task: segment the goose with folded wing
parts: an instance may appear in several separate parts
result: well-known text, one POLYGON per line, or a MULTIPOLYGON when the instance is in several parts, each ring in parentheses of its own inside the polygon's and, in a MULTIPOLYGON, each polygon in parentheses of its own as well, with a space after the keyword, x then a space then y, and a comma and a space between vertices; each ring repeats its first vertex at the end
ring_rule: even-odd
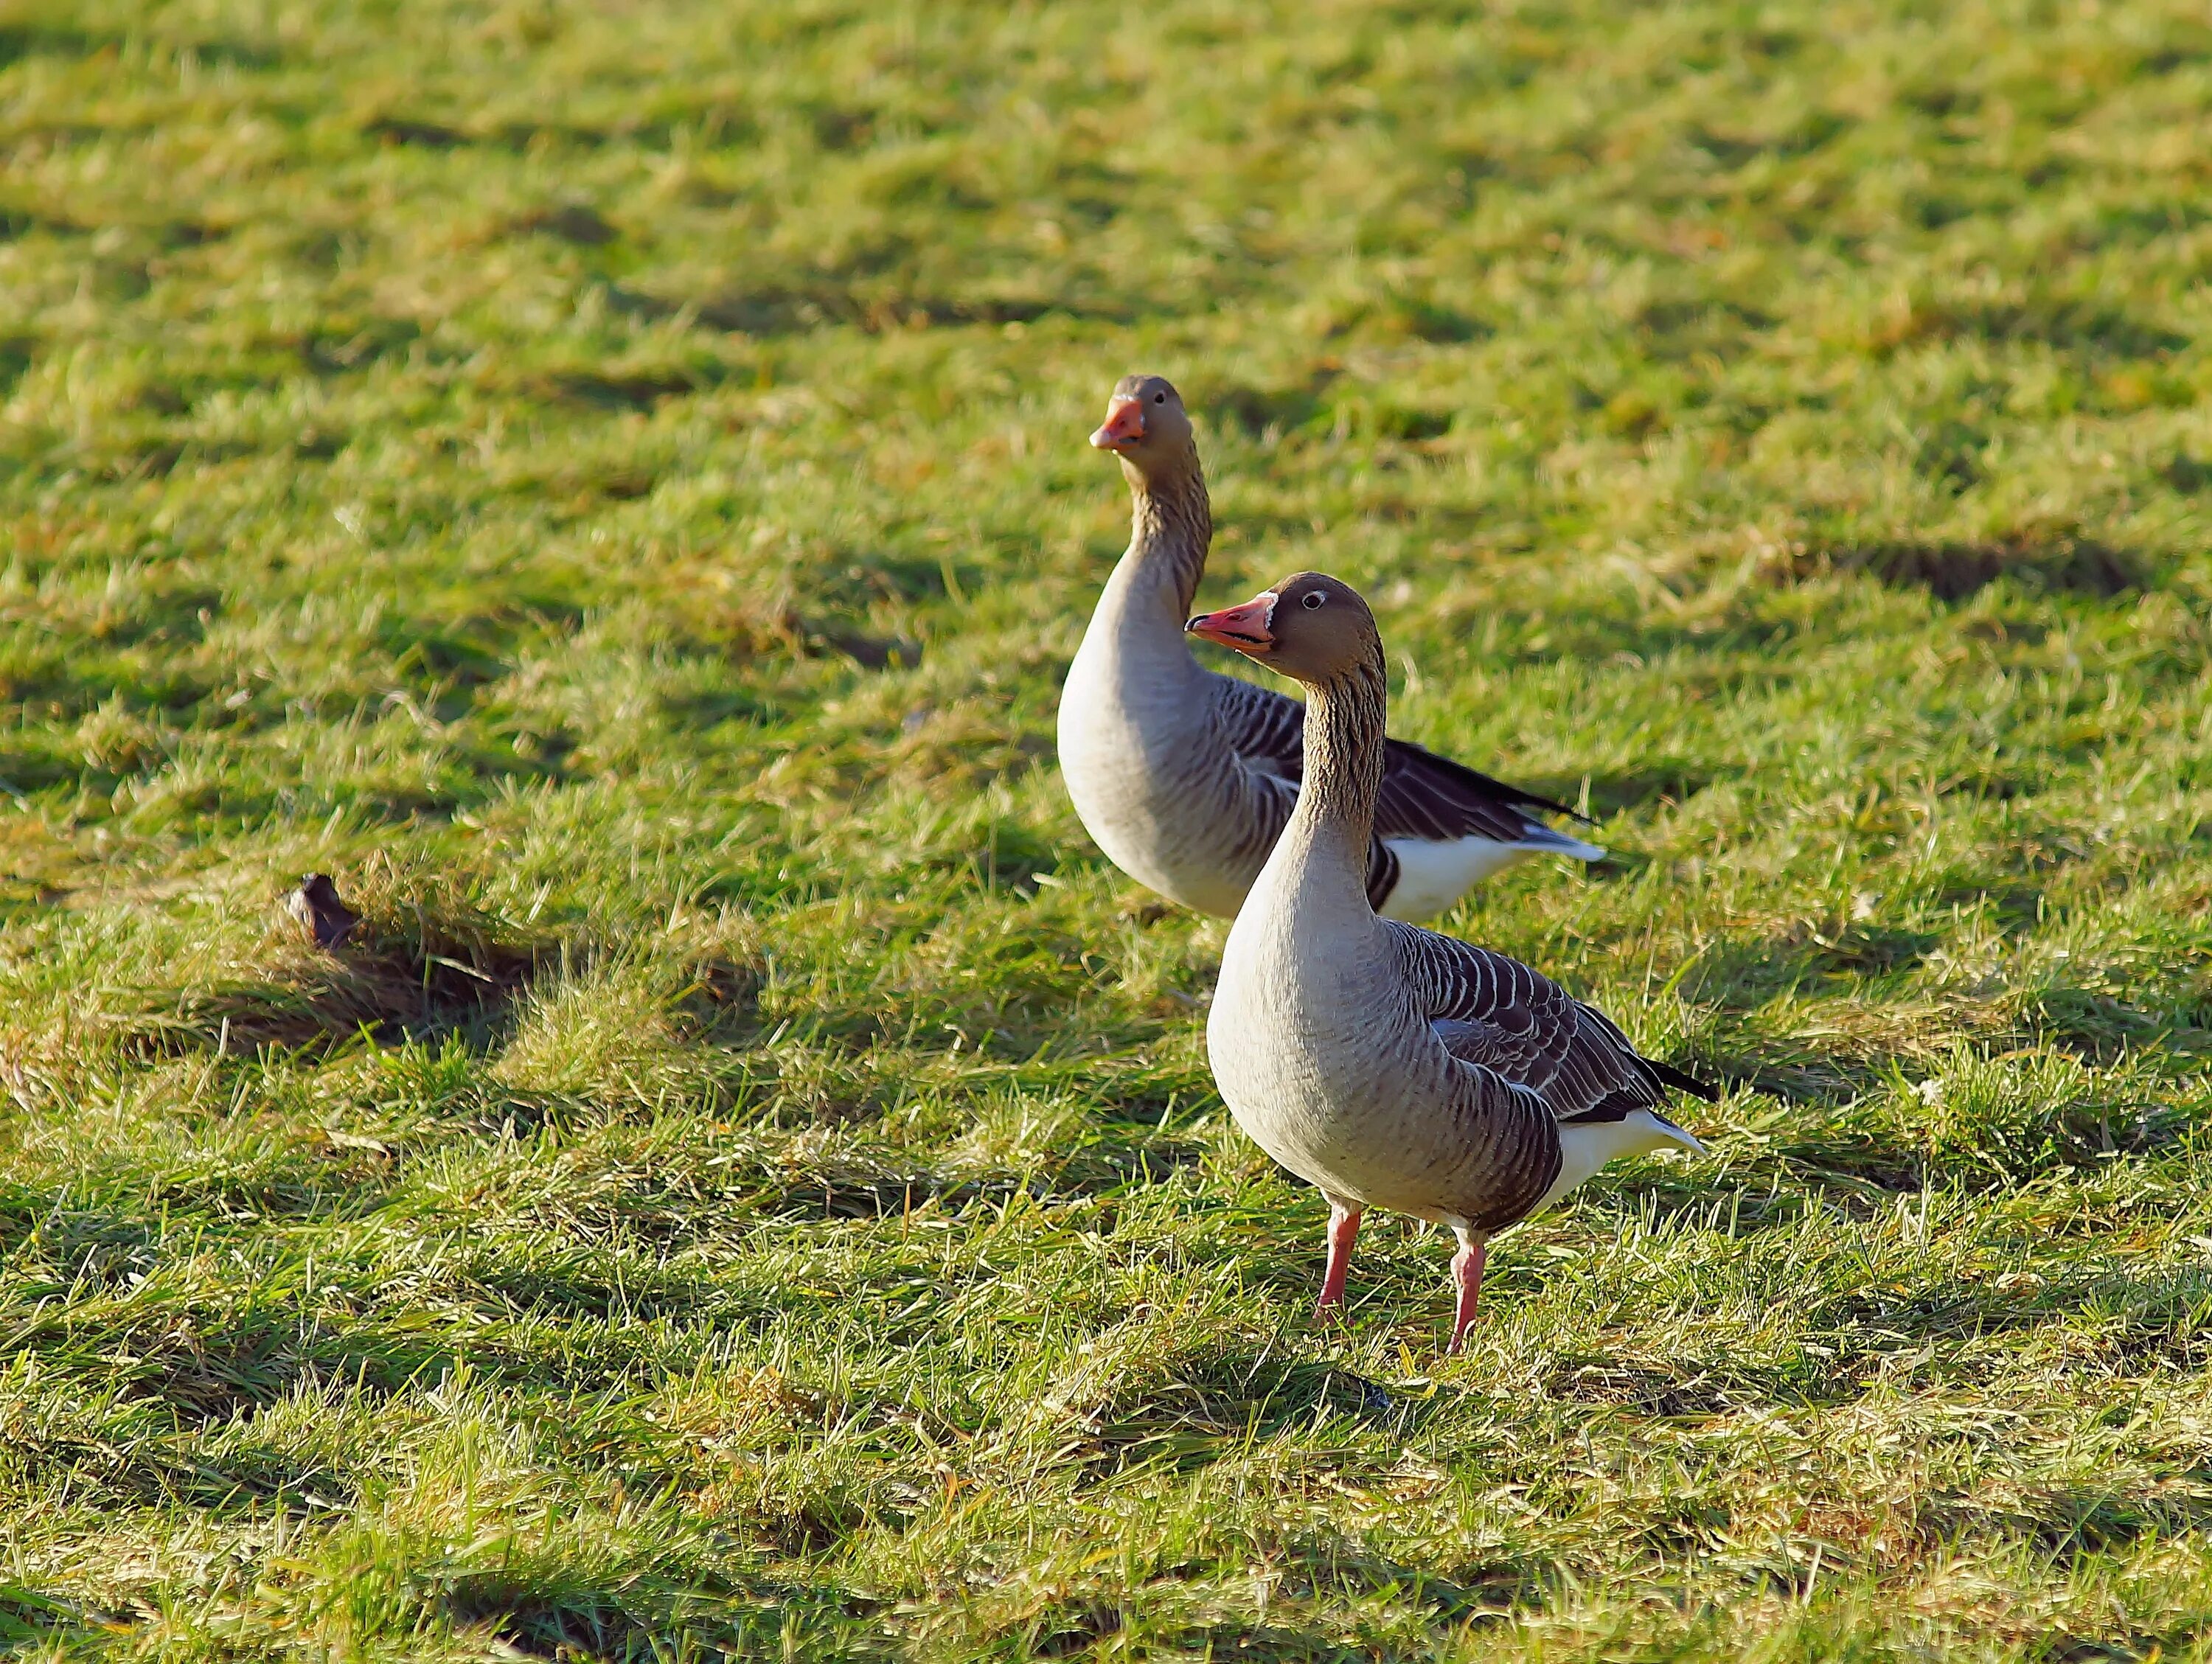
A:
MULTIPOLYGON (((1064 684, 1057 726, 1061 771, 1081 822, 1115 865, 1156 892, 1200 911, 1232 917, 1291 815, 1303 775, 1300 707, 1291 697, 1204 669, 1183 634, 1211 544, 1210 504, 1191 426, 1176 391, 1159 376, 1129 376, 1118 384, 1091 444, 1118 456, 1133 495, 1133 538, 1105 587, 1064 684)), ((1546 853, 1595 862, 1605 851, 1554 829, 1542 817, 1574 811, 1404 741, 1387 739, 1363 884, 1383 915, 1413 921, 1444 912, 1474 884, 1521 858, 1546 853)))
POLYGON ((1188 633, 1243 653, 1305 684, 1303 788, 1231 929, 1208 1022, 1208 1055, 1221 1092, 1239 1126, 1281 1164, 1320 1188, 1331 1205, 1322 1313, 1339 1305, 1363 1208, 1379 1205, 1452 1228, 1460 1245, 1453 1263, 1458 1299, 1450 1350, 1458 1351, 1474 1312, 1489 1237, 1556 1201, 1613 1158, 1673 1148, 1698 1152, 1700 1143, 1665 1114, 1669 1088, 1711 1100, 1713 1090, 1670 1066, 1641 1056, 1613 1023, 1528 966, 1496 953, 1378 914, 1371 888, 1373 831, 1388 774, 1386 666, 1376 623, 1358 593, 1333 577, 1304 572, 1243 605, 1189 620, 1188 633))

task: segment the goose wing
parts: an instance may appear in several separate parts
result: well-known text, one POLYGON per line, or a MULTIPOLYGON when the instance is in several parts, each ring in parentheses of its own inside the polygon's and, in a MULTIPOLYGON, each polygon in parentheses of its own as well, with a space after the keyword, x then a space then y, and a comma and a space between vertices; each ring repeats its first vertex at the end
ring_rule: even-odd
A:
POLYGON ((1386 740, 1384 772, 1376 812, 1377 835, 1443 840, 1474 835, 1507 843, 1553 839, 1559 835, 1538 817, 1553 814, 1588 821, 1567 805, 1500 780, 1407 741, 1386 740))
POLYGON ((1303 777, 1304 707, 1299 701, 1274 690, 1236 678, 1217 676, 1213 688, 1215 711, 1224 740, 1249 766, 1296 786, 1303 777))
MULTIPOLYGON (((1558 834, 1539 817, 1553 814, 1586 820, 1565 805, 1495 779, 1409 742, 1389 738, 1374 831, 1378 838, 1449 841, 1472 835, 1505 844, 1556 841, 1574 850, 1588 847, 1558 834)), ((1216 691, 1216 708, 1226 741, 1249 765, 1296 785, 1303 777, 1303 705, 1275 690, 1224 676, 1216 691)))
POLYGON ((1568 1123, 1620 1120, 1636 1109, 1661 1109, 1670 1084, 1710 1100, 1717 1094, 1693 1078, 1641 1056, 1614 1023, 1534 969, 1511 958, 1438 933, 1384 919, 1410 992, 1448 1049, 1463 1061, 1485 1068, 1540 1096, 1557 1120, 1568 1123))

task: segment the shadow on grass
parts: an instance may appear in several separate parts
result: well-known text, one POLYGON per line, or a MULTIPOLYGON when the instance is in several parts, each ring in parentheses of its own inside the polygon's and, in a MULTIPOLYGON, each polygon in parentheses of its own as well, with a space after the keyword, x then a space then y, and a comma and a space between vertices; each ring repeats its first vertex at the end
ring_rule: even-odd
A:
POLYGON ((2053 1664, 2148 1664, 2163 1658, 2191 1655, 2207 1630, 2205 1625, 2186 1624, 2158 1632, 2131 1631, 2122 1636, 2095 1638, 2060 1632, 2045 1638, 2037 1656, 2053 1664))
POLYGON ((1314 1631, 1249 1620, 1227 1620, 1183 1631, 1174 1637, 1176 1647, 1183 1655, 1209 1659, 1262 1659, 1286 1664, 1394 1664, 1395 1660, 1430 1660, 1435 1656, 1431 1643, 1425 1642, 1404 1649, 1364 1638, 1358 1642, 1334 1640, 1314 1631))
POLYGON ((2212 1050, 2212 1034, 2194 1021, 2202 1012, 2145 1010, 2100 989, 2054 984, 2034 992, 2023 1015, 2023 1026, 2031 1036, 2094 1064, 2112 1065, 2130 1051, 2154 1045, 2166 1052, 2198 1057, 2212 1050))
MULTIPOLYGON (((43 57, 72 59, 118 57, 142 46, 134 31, 113 31, 72 27, 59 24, 23 21, 0 26, 0 70, 27 58, 43 57)), ((207 39, 194 41, 166 43, 180 54, 188 52, 204 65, 252 70, 270 70, 283 61, 278 52, 246 42, 225 39, 207 39)))
POLYGON ((1255 1348, 1208 1346, 1171 1362, 1149 1382, 1109 1400, 1085 1421, 1086 1435, 1066 1454, 1099 1472, 1118 1473, 1151 1467, 1193 1472, 1257 1442, 1315 1427, 1319 1419, 1355 1424, 1397 1437, 1412 1433, 1426 1418, 1431 1401, 1401 1396, 1349 1370, 1322 1363, 1281 1357, 1255 1348))
MULTIPOLYGON (((2026 1540, 2044 1553, 2062 1560, 2087 1555, 2124 1554, 2148 1545, 2194 1540, 2212 1522, 2212 1494, 2197 1480, 2125 1496, 2112 1490, 2080 1486, 2045 1486, 2025 1491, 2012 1503, 1984 1502, 1947 1488, 1920 1505, 1917 1524, 1928 1540, 1946 1542, 2006 1534, 2026 1540)), ((2145 1639, 2142 1646, 2075 1643, 2040 1655, 2067 1659, 2156 1659, 2172 1638, 2145 1639)), ((2200 1632, 2193 1628, 2179 1632, 2185 1641, 2200 1632)))
POLYGON ((1769 566, 1778 581, 1798 582, 1840 572, 1860 572, 1897 587, 1921 587, 1945 603, 1967 598, 2001 578, 2009 578, 2033 590, 2110 598, 2139 586, 2144 581, 2139 558, 2094 539, 2063 533, 2042 536, 2027 535, 1979 543, 1925 544, 1906 541, 1805 545, 1793 550, 1769 566))
POLYGON ((95 1637, 113 1634, 120 1621, 112 1614, 15 1583, 0 1583, 0 1650, 9 1652, 46 1643, 64 1645, 80 1639, 96 1645, 95 1637))
POLYGON ((359 909, 358 921, 330 949, 317 948, 290 926, 236 975, 137 990, 128 1009, 106 1017, 128 1053, 146 1057, 276 1048, 320 1052, 365 1033, 386 1042, 457 1035, 482 1044, 502 1031, 511 1008, 543 969, 559 962, 562 950, 551 935, 517 926, 483 910, 444 874, 410 875, 374 870, 348 878, 343 887, 359 909))
MULTIPOLYGON (((204 1287, 46 1309, 10 1336, 17 1354, 35 1358, 46 1377, 100 1383, 113 1391, 133 1436, 119 1442, 101 1429, 23 1431, 15 1451, 34 1477, 41 1467, 75 1473, 136 1497, 182 1487, 206 1506, 225 1498, 244 1504, 304 1487, 311 1474, 290 1452, 258 1444, 250 1419, 307 1383, 338 1382, 373 1400, 462 1370, 523 1393, 602 1389, 638 1367, 641 1327, 665 1321, 711 1324, 726 1316, 732 1297, 706 1278, 609 1266, 598 1276, 581 1254, 559 1263, 502 1272, 494 1263, 461 1264, 446 1273, 439 1329, 416 1310, 354 1316, 339 1304, 308 1300, 294 1278, 281 1278, 236 1297, 204 1287), (195 1451, 186 1471, 156 1458, 162 1440, 191 1433, 237 1438, 234 1449, 195 1451)), ((373 1267, 329 1272, 370 1281, 373 1267)))
POLYGON ((1381 1599, 1415 1609, 1425 1631, 1394 1643, 1368 1632, 1352 1639, 1335 1638, 1316 1626, 1293 1628, 1258 1619, 1231 1618, 1178 1631, 1161 1638, 1194 1656, 1301 1661, 1311 1664, 1374 1664, 1377 1661, 1426 1661, 1466 1643, 1468 1625, 1504 1620, 1516 1606, 1534 1603, 1560 1582, 1558 1568, 1537 1560, 1512 1558, 1452 1568, 1447 1572, 1384 1556, 1343 1536, 1309 1533, 1294 1539, 1279 1562, 1278 1593, 1293 1600, 1338 1603, 1356 1607, 1381 1599))
POLYGON ((1508 1558, 1457 1566, 1444 1573, 1386 1556, 1355 1539, 1335 1534, 1309 1533, 1291 1544, 1287 1561, 1316 1593, 1333 1594, 1349 1602, 1387 1593, 1425 1609, 1432 1622, 1456 1625, 1500 1613, 1516 1604, 1535 1599, 1551 1582, 1548 1566, 1508 1558))
MULTIPOLYGON (((1810 1109, 1833 1110, 1879 1090, 1901 1073, 1908 1078, 1926 1073, 1930 1063, 1927 1046, 1885 1047, 1875 1042, 1831 1050, 1785 1035, 1742 1035, 1731 1039, 1703 1041, 1694 1053, 1669 1060, 1678 1066, 1732 1090, 1747 1090, 1810 1109)), ((2155 1050, 2179 1060, 2212 1054, 2212 1030, 2200 1025, 2197 1009, 2136 1005, 2102 990, 2057 984, 2027 992, 2008 1024, 1959 1036, 1983 1045, 2021 1044, 2060 1051, 2092 1067, 2111 1067, 2137 1054, 2155 1050)), ((2103 1125, 2104 1148, 2142 1151, 2162 1140, 2139 1104, 2086 1106, 2090 1133, 2103 1125)), ((1764 998, 1778 998, 1860 969, 1847 956, 1803 965, 1800 976, 1779 978, 1764 998)), ((1908 969, 1913 959, 1885 966, 1879 956, 1889 951, 1918 955, 1909 932, 1896 932, 1895 939, 1869 942, 1863 975, 1876 975, 1908 969)), ((1723 1010, 1756 1011, 1765 999, 1747 993, 1716 999, 1702 987, 1696 993, 1723 1010)))
MULTIPOLYGON (((1680 759, 1656 759, 1645 768, 1632 773, 1592 775, 1588 779, 1589 813, 1600 821, 1625 811, 1651 804, 1665 806, 1683 803, 1715 782, 1713 774, 1680 759)), ((1583 788, 1581 780, 1547 782, 1534 787, 1572 805, 1583 788)))
POLYGON ((211 983, 150 997, 146 1009, 111 1021, 121 1030, 127 1050, 142 1056, 275 1049, 320 1051, 366 1033, 385 1042, 459 1034, 480 1044, 502 1030, 514 1002, 527 987, 540 966, 537 952, 494 942, 462 941, 428 926, 420 931, 386 934, 378 930, 269 980, 211 983))
POLYGON ((362 319, 324 320, 321 326, 296 337, 292 345, 307 367, 319 375, 333 375, 368 369, 382 359, 405 353, 422 336, 420 325, 412 319, 377 315, 362 319))
POLYGON ((885 1661, 900 1655, 876 1619, 883 1602, 833 1583, 796 1583, 783 1580, 736 1581, 703 1568, 631 1570, 601 1576, 557 1567, 450 1572, 432 1578, 434 1606, 457 1625, 488 1630, 508 1657, 640 1661, 693 1656, 757 1657, 805 1655, 885 1661))
MULTIPOLYGON (((1815 1306, 1807 1313, 1808 1326, 1821 1338, 1755 1363, 1737 1357, 1688 1356, 1628 1360, 1608 1355, 1563 1353, 1553 1360, 1540 1387, 1553 1400, 1618 1409, 1637 1417, 1695 1422, 1778 1406, 1834 1407, 1862 1400, 1902 1357, 1912 1380, 1924 1387, 1941 1382, 1964 1389, 2008 1367, 1988 1357, 1991 1339, 2068 1325, 2085 1297, 2122 1302, 2132 1308, 2106 1338, 2109 1351, 2138 1367, 2150 1363, 2184 1372, 2202 1368, 2208 1348, 2175 1331, 2212 1291, 2212 1284, 2199 1277, 2192 1281, 2097 1278, 2050 1285, 2032 1295, 2011 1293, 1993 1284, 1948 1281, 1900 1290, 1864 1291, 1815 1306)), ((2039 1532, 2053 1538, 2074 1528, 2039 1521, 2039 1532)))
POLYGON ((891 1171, 847 1169, 784 1180, 750 1193, 740 1205, 765 1220, 805 1221, 900 1218, 920 1210, 956 1214, 977 1205, 998 1206, 1018 1193, 1042 1201, 1115 1195, 1138 1185, 1150 1183, 1203 1158, 1203 1146, 1182 1140, 1156 1138, 1138 1145, 1091 1145, 1074 1154, 1054 1174, 1030 1177, 989 1175, 957 1177, 927 1170, 891 1171))
POLYGON ((762 283, 680 301, 610 283, 605 291, 609 306, 617 313, 658 320, 688 313, 699 325, 708 329, 759 338, 790 336, 836 326, 855 327, 869 334, 906 329, 1031 323, 1050 315, 1120 324, 1135 321, 1143 309, 1127 301, 1065 297, 956 295, 836 281, 832 279, 801 284, 762 283))

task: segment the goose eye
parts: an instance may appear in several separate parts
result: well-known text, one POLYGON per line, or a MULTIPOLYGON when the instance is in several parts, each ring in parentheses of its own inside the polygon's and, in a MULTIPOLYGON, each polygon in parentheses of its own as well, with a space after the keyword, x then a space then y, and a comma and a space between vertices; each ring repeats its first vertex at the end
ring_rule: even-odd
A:
POLYGON ((1309 592, 1302 599, 1302 605, 1307 610, 1317 610, 1323 604, 1325 598, 1320 592, 1309 592))

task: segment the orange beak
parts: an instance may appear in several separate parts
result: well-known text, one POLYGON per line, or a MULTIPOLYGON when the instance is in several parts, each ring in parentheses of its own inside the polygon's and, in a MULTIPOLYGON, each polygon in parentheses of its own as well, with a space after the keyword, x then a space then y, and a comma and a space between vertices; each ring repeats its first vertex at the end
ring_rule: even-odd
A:
POLYGON ((1187 633, 1249 656, 1260 657, 1271 650, 1274 641, 1268 624, 1278 598, 1271 590, 1239 606, 1194 617, 1186 623, 1187 633))
POLYGON ((1097 449, 1118 452, 1128 449, 1142 440, 1146 432, 1142 403, 1131 396, 1122 395, 1110 398, 1106 420, 1090 437, 1090 443, 1097 449))

